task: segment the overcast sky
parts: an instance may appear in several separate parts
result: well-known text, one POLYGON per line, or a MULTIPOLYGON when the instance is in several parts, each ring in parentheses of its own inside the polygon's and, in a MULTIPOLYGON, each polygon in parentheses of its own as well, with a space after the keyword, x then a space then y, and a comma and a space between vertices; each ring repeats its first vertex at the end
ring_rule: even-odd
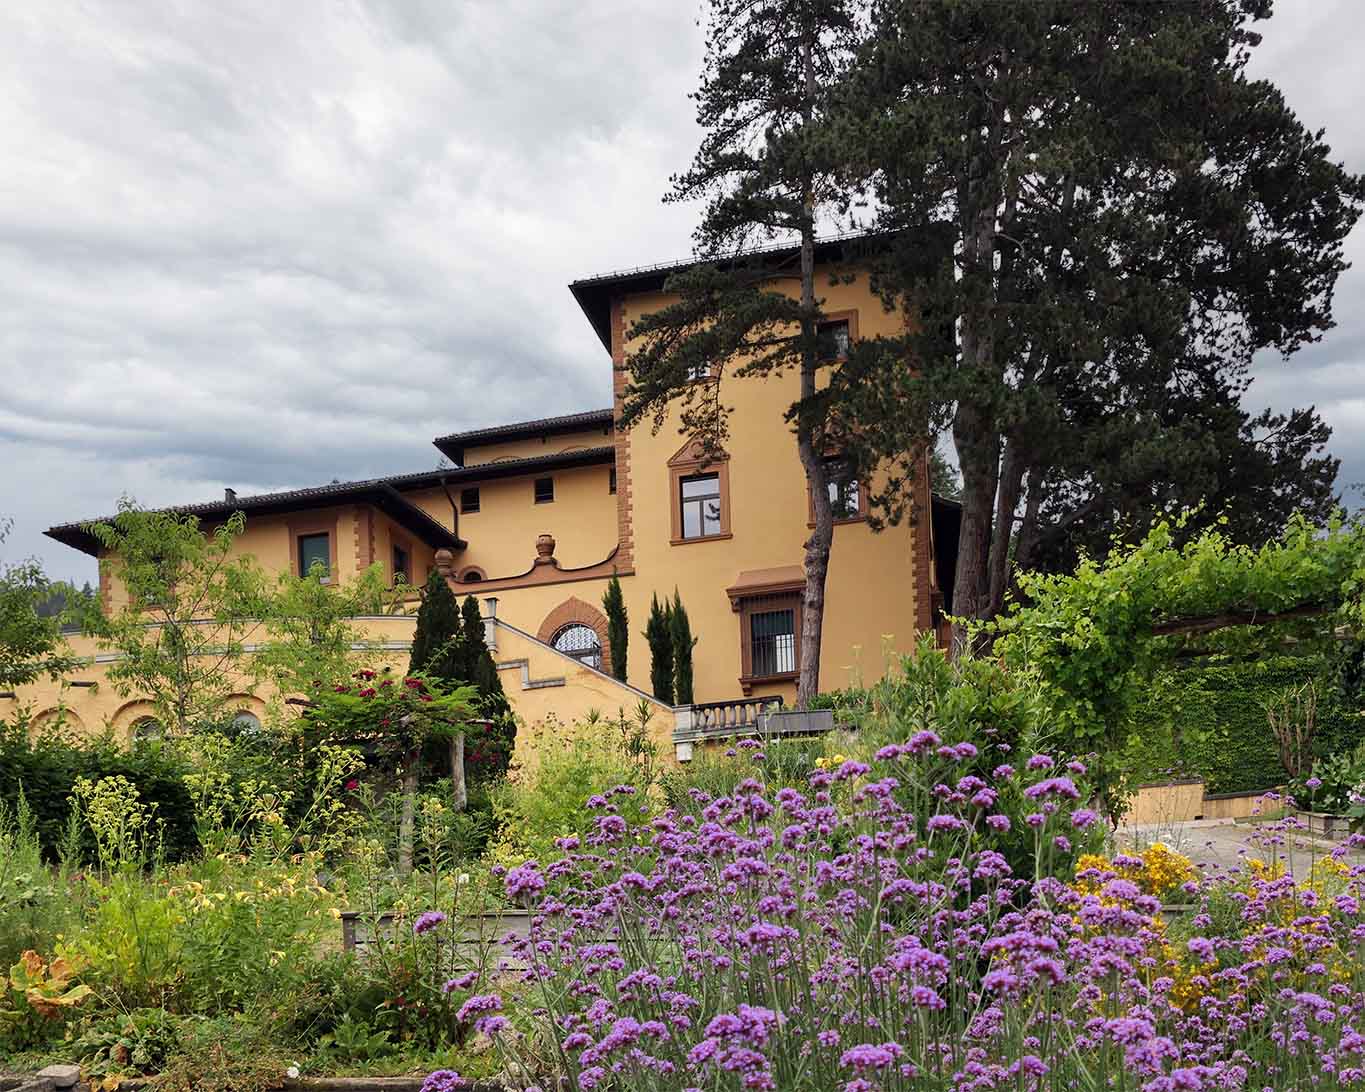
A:
MULTIPOLYGON (((54 578, 94 579, 92 561, 41 536, 48 525, 107 514, 124 493, 147 505, 215 499, 227 485, 246 493, 427 468, 439 458, 429 440, 443 432, 610 404, 609 361, 565 286, 579 276, 686 256, 696 210, 660 203, 670 174, 686 166, 698 141, 689 100, 702 54, 693 0, 181 0, 14 0, 0 9, 0 512, 17 523, 2 556, 39 555, 54 578)), ((1358 52, 1365 39, 1355 0, 1279 0, 1256 63, 1353 170, 1365 169, 1358 52)), ((1332 448, 1344 461, 1340 485, 1365 479, 1365 234, 1358 228, 1349 247, 1358 267, 1338 282, 1335 331, 1289 364, 1267 360, 1248 400, 1282 407, 1313 402, 1336 430, 1332 448)))

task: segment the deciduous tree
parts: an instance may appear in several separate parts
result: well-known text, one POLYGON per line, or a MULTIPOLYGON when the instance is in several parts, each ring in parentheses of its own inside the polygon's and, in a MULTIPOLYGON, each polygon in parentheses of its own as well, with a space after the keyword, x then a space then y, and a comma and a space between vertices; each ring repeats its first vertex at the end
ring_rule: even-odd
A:
MULTIPOLYGON (((58 619, 40 616, 39 610, 59 586, 49 583, 37 561, 27 560, 0 565, 0 689, 8 690, 31 683, 43 677, 59 679, 81 662, 67 650, 61 637, 58 619)), ((0 545, 4 542, 10 528, 10 521, 0 519, 0 545)))
POLYGON ((194 721, 221 715, 231 694, 243 681, 240 663, 246 639, 260 631, 267 601, 264 575, 252 556, 236 554, 235 543, 245 527, 240 511, 205 535, 195 516, 166 511, 144 511, 125 498, 112 522, 88 524, 86 528, 104 549, 114 585, 127 599, 107 610, 93 603, 83 616, 85 631, 121 655, 107 667, 107 678, 120 695, 147 698, 166 728, 184 732, 194 721))

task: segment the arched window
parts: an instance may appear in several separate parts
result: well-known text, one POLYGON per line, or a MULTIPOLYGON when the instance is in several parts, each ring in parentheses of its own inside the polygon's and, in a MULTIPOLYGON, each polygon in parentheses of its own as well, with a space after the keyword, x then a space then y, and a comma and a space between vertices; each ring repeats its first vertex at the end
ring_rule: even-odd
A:
POLYGON ((555 649, 594 669, 600 669, 602 661, 602 645, 597 633, 589 627, 580 623, 571 623, 562 627, 554 634, 551 643, 555 649))
POLYGON ((143 743, 163 739, 165 734, 162 724, 155 717, 145 716, 135 722, 132 727, 132 740, 136 743, 143 743))
POLYGON ((240 734, 249 735, 259 734, 262 730, 262 724, 258 717, 248 710, 239 710, 233 717, 232 724, 240 734))

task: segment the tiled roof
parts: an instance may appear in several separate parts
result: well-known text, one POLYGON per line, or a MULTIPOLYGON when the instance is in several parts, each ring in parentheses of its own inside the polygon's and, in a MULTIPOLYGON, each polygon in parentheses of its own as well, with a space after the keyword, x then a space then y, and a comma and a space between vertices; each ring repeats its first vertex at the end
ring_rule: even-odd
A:
MULTIPOLYGON (((468 483, 529 474, 545 470, 608 463, 614 460, 615 450, 609 445, 567 452, 499 461, 467 467, 438 468, 371 479, 332 483, 306 488, 168 507, 164 510, 207 518, 226 517, 240 510, 245 514, 270 514, 309 509, 341 503, 368 503, 377 506, 430 546, 463 549, 466 543, 420 508, 401 497, 402 492, 445 484, 468 483)), ((95 556, 98 551, 98 542, 83 528, 91 522, 110 522, 114 517, 107 517, 58 525, 45 532, 49 537, 95 556)))
MULTIPOLYGON (((569 288, 606 349, 610 352, 610 307, 612 297, 634 292, 658 291, 670 275, 702 263, 703 259, 692 257, 684 259, 583 277, 571 283, 569 288)), ((824 263, 855 257, 859 246, 877 246, 885 237, 884 233, 854 232, 822 238, 816 243, 816 261, 824 263)), ((799 255, 799 244, 782 243, 747 250, 721 263, 754 261, 766 265, 778 265, 799 255)))
POLYGON ((433 442, 441 450, 457 462, 463 462, 463 453, 466 448, 546 435, 557 435, 608 427, 612 424, 613 410, 609 407, 571 414, 493 426, 451 434, 436 438, 433 442))

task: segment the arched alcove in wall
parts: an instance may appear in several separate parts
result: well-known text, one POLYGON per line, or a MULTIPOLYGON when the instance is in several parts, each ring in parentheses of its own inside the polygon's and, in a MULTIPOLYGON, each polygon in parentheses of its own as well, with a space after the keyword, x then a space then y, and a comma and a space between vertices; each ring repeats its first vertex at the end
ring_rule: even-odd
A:
POLYGON ((540 625, 536 635, 539 640, 591 667, 605 671, 609 670, 610 649, 607 637, 609 625, 604 614, 594 606, 576 597, 570 597, 552 610, 540 625))

